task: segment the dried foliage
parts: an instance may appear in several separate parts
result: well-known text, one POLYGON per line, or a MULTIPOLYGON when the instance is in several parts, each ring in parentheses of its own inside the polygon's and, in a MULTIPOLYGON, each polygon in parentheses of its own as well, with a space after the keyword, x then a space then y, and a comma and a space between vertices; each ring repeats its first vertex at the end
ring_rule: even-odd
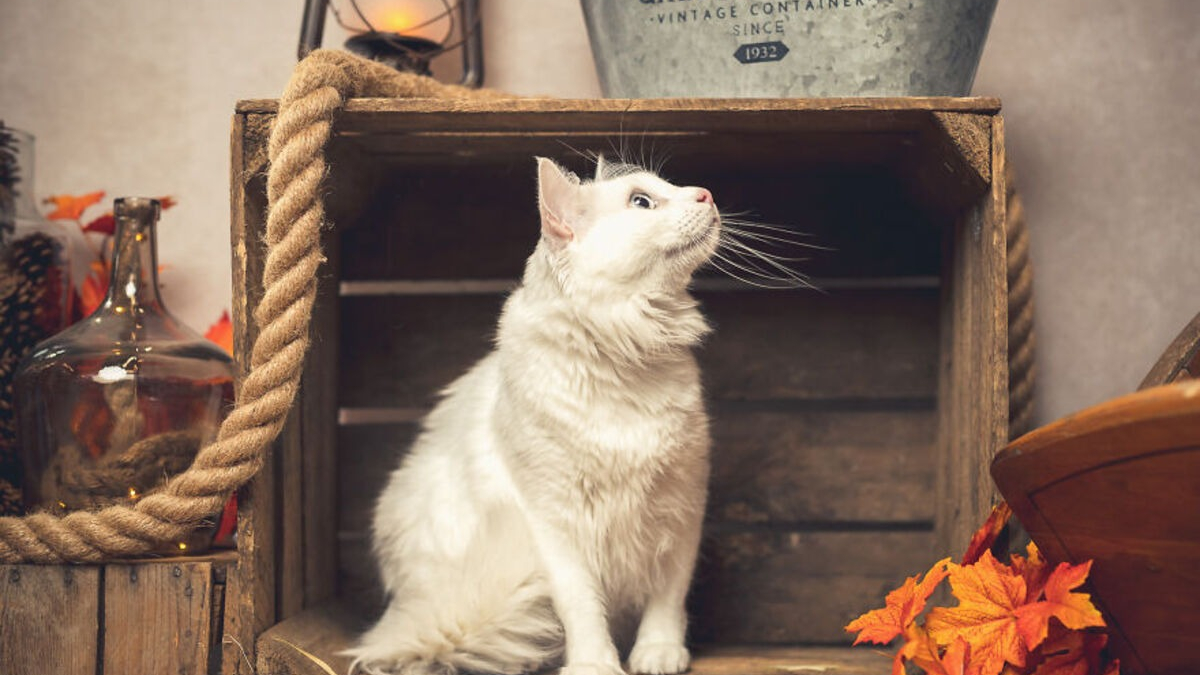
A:
POLYGON ((1106 623, 1088 594, 1076 590, 1085 583, 1092 563, 1048 565, 1032 542, 1024 555, 1012 554, 1007 564, 1000 562, 990 550, 1011 515, 1011 510, 1002 503, 974 537, 962 564, 940 560, 920 579, 912 577, 885 598, 885 607, 868 612, 846 626, 848 632, 859 633, 855 643, 887 644, 903 635, 903 642, 894 657, 892 675, 905 673, 906 663, 930 675, 1118 675, 1118 662, 1106 660, 1103 652, 1108 636, 1101 630, 1106 623), (927 601, 944 578, 948 580, 958 606, 931 608, 922 624, 919 620, 927 601))

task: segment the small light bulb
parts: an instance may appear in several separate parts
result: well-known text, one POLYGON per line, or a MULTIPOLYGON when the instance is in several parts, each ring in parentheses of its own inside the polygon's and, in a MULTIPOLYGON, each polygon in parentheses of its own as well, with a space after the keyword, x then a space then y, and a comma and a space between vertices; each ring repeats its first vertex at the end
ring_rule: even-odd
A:
POLYGON ((177 544, 179 551, 184 551, 188 549, 187 544, 184 542, 180 542, 177 544))

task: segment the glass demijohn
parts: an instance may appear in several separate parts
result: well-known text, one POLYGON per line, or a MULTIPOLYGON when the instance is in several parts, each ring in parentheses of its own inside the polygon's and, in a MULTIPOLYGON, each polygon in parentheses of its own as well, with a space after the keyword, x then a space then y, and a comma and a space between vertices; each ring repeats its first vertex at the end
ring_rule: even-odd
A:
MULTIPOLYGON (((116 228, 109 289, 101 306, 89 317, 38 345, 23 365, 15 383, 19 438, 23 456, 23 492, 27 508, 63 512, 137 500, 164 482, 166 478, 187 468, 199 447, 212 441, 233 400, 233 364, 221 349, 174 318, 164 307, 158 290, 155 230, 161 207, 155 199, 127 198, 115 201, 116 228)), ((206 528, 191 541, 177 544, 190 551, 206 546, 213 530, 206 528)))

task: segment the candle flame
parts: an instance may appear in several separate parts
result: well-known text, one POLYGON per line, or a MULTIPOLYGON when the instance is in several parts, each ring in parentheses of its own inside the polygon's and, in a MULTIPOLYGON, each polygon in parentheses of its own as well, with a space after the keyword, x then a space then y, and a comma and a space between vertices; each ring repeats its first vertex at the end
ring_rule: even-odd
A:
POLYGON ((372 22, 376 30, 403 34, 419 23, 419 19, 412 10, 402 7, 388 7, 380 13, 379 19, 372 22))

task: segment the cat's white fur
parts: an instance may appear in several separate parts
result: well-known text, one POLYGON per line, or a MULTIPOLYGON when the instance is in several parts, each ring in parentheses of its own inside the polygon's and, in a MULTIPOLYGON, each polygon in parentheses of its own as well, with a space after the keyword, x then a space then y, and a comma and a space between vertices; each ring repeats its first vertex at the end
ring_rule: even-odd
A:
POLYGON ((472 672, 517 673, 562 663, 564 675, 615 675, 623 671, 612 632, 622 620, 632 621, 637 635, 628 662, 634 673, 682 673, 689 664, 684 603, 697 552, 709 470, 709 434, 697 366, 691 351, 709 329, 686 288, 693 273, 716 249, 721 224, 710 194, 701 188, 677 187, 648 172, 598 168, 596 181, 582 182, 550 161, 537 159, 542 237, 526 266, 522 285, 506 300, 493 352, 450 386, 377 503, 373 528, 374 546, 389 602, 386 612, 349 653, 366 672, 414 674, 472 672))

